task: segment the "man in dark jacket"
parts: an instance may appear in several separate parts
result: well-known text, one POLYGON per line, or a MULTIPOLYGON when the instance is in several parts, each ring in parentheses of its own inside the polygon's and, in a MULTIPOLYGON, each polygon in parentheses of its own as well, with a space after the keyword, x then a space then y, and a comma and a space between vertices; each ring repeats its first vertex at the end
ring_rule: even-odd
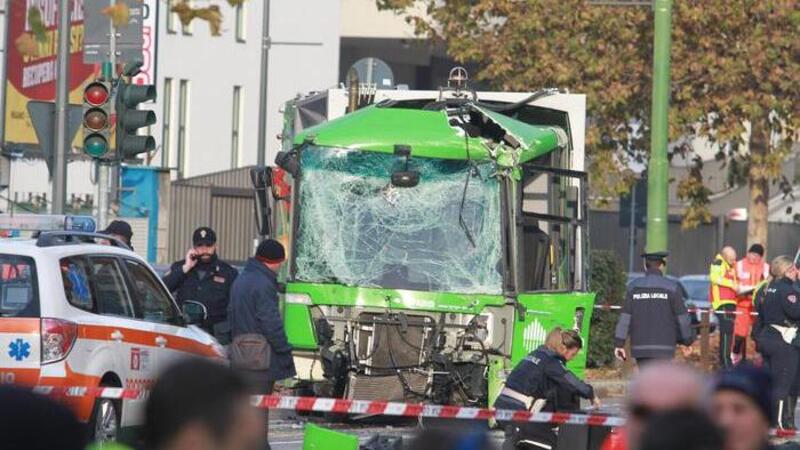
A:
POLYGON ((270 348, 270 361, 268 370, 251 370, 243 371, 252 383, 253 393, 260 394, 272 394, 274 382, 296 376, 296 372, 290 346, 288 342, 278 304, 277 274, 285 258, 284 248, 278 241, 267 239, 258 245, 255 257, 248 260, 242 273, 233 284, 231 291, 231 300, 228 310, 228 314, 233 338, 247 334, 262 334, 266 339, 270 348))
POLYGON ((663 271, 666 265, 667 252, 644 253, 646 275, 631 282, 628 288, 623 308, 615 332, 615 356, 622 360, 626 359, 625 341, 630 335, 632 355, 639 365, 649 360, 658 359, 673 359, 676 343, 688 346, 692 344, 694 336, 690 320, 679 283, 664 276, 663 271))
POLYGON ((182 306, 185 301, 191 300, 201 303, 207 308, 208 314, 207 320, 202 327, 213 334, 224 343, 227 339, 227 312, 230 296, 231 287, 238 274, 235 268, 218 258, 216 251, 216 235, 213 229, 206 227, 199 227, 193 233, 193 248, 188 251, 185 259, 173 263, 170 269, 163 278, 163 282, 173 294, 178 304, 182 306))

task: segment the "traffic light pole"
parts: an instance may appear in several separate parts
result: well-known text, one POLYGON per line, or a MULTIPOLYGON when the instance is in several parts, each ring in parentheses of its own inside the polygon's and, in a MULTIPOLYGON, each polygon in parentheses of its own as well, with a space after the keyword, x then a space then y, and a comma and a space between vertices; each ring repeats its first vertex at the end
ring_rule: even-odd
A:
POLYGON ((55 107, 55 136, 53 153, 54 157, 52 187, 52 214, 64 214, 66 199, 67 151, 69 147, 68 124, 69 62, 70 54, 69 50, 70 26, 70 0, 60 0, 58 10, 59 21, 58 28, 57 79, 55 107))
POLYGON ((654 36, 654 48, 651 129, 651 145, 648 169, 648 193, 646 239, 646 252, 666 251, 668 246, 668 163, 667 156, 668 134, 668 114, 670 90, 670 59, 672 0, 654 0, 655 27, 654 36))
MULTIPOLYGON (((109 196, 110 186, 110 165, 102 161, 98 161, 97 184, 98 214, 97 212, 98 229, 105 229, 108 224, 109 196)), ((103 64, 102 69, 102 73, 104 78, 113 85, 114 80, 116 77, 116 30, 114 26, 113 21, 109 21, 109 61, 103 64)), ((114 0, 109 0, 110 6, 114 6, 114 0)))

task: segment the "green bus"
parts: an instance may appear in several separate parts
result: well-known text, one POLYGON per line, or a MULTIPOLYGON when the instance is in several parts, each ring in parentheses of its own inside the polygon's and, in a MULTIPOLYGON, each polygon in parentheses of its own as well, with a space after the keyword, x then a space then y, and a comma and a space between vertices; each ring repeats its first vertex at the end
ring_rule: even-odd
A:
MULTIPOLYGON (((283 149, 276 158, 276 167, 252 171, 260 228, 287 245, 288 262, 281 276, 286 288, 282 303, 286 332, 293 348, 298 375, 297 386, 316 396, 479 406, 490 404, 501 388, 508 369, 543 342, 547 332, 556 326, 578 329, 587 343, 595 294, 587 292, 587 179, 584 167, 585 96, 548 91, 535 93, 374 90, 367 103, 354 111, 352 98, 345 89, 332 89, 286 103, 283 149)), ((585 349, 569 366, 582 376, 586 359, 585 349)))

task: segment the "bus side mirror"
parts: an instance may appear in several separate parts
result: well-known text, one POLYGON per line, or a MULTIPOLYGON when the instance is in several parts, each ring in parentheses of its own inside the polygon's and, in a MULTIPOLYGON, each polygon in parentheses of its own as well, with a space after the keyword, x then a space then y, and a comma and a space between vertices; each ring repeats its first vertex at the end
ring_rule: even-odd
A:
POLYGON ((270 222, 271 213, 269 199, 269 195, 271 195, 272 181, 272 171, 270 167, 257 167, 250 170, 251 181, 254 187, 255 217, 257 231, 260 236, 271 236, 271 220, 270 222))

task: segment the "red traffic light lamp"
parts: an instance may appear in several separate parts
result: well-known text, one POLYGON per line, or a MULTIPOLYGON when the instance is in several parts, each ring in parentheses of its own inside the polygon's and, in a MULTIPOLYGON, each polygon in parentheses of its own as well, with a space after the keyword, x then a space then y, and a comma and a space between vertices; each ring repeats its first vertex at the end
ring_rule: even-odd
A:
POLYGON ((107 86, 101 82, 95 82, 88 84, 84 92, 84 101, 90 105, 95 106, 99 106, 105 104, 109 98, 109 91, 107 86))

